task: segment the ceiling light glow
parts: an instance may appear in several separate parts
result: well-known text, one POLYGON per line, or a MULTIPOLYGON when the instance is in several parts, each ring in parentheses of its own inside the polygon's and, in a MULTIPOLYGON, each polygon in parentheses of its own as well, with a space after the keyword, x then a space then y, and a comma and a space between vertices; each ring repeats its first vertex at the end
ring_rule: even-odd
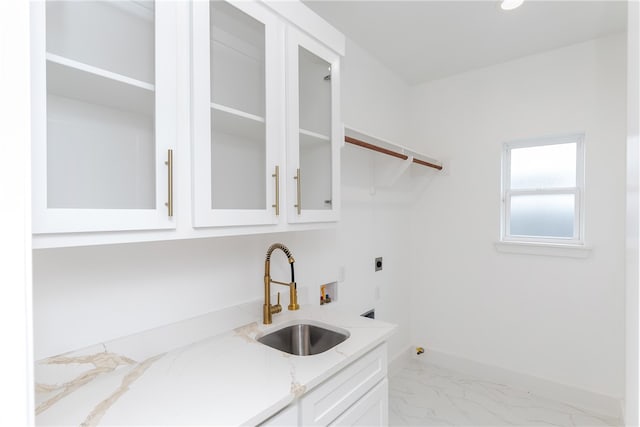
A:
POLYGON ((515 9, 523 4, 524 0, 503 0, 501 6, 502 10, 511 10, 515 9))

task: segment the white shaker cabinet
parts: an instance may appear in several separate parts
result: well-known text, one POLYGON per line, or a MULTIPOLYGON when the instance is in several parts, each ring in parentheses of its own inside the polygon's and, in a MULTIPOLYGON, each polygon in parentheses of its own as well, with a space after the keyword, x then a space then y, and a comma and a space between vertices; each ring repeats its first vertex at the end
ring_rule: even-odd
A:
POLYGON ((195 227, 277 224, 280 211, 280 192, 278 188, 283 167, 281 156, 281 145, 283 141, 283 80, 282 23, 276 14, 259 2, 198 1, 192 4, 192 77, 193 171, 194 223, 195 227))
POLYGON ((287 166, 288 208, 288 219, 290 223, 335 221, 339 219, 340 199, 340 152, 342 133, 340 109, 340 56, 320 42, 295 28, 291 27, 287 29, 287 166))
POLYGON ((260 426, 369 426, 388 426, 388 391, 387 368, 387 344, 383 343, 370 351, 319 385, 297 399, 287 407, 260 424, 260 426))
POLYGON ((359 426, 363 427, 384 426, 388 426, 388 413, 389 409, 388 394, 388 381, 386 378, 377 384, 360 399, 329 425, 334 426, 359 426))
POLYGON ((388 412, 385 410, 388 406, 387 387, 387 347, 385 343, 372 350, 300 398, 300 418, 302 426, 356 425, 362 419, 379 419, 381 423, 374 423, 369 425, 387 425, 388 412), (379 408, 385 409, 382 413, 379 408))
POLYGON ((176 228, 172 216, 172 154, 176 139, 175 111, 176 81, 176 22, 173 2, 132 1, 106 2, 49 1, 32 3, 32 102, 33 230, 35 234, 50 233, 161 229, 176 228))

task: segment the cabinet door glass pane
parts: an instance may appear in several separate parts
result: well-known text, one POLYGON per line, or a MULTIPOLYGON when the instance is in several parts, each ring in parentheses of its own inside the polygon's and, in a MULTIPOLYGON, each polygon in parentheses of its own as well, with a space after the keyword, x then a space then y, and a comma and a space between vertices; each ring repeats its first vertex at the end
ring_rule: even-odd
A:
POLYGON ((155 209, 156 200, 154 110, 155 106, 155 38, 154 3, 149 1, 133 2, 99 2, 51 1, 46 3, 47 49, 47 204, 48 208, 99 209, 155 209))
POLYGON ((265 25, 224 1, 210 1, 210 19, 211 121, 212 125, 211 142, 211 191, 212 209, 266 209, 266 134, 265 111, 265 25))
POLYGON ((303 48, 299 47, 298 55, 299 59, 299 155, 301 179, 301 192, 302 208, 311 210, 332 209, 331 148, 331 67, 329 63, 303 48))
POLYGON ((153 83, 155 72, 154 2, 149 0, 133 1, 55 1, 46 2, 47 52, 141 81, 153 83))

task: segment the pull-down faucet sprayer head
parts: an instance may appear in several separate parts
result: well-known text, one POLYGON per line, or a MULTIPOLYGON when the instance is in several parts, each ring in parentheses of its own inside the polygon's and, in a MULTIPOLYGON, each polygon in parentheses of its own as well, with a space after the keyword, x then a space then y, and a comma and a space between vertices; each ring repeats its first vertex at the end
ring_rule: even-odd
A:
POLYGON ((295 261, 290 250, 284 245, 281 243, 275 243, 270 246, 267 251, 266 256, 266 261, 270 261, 270 258, 272 254, 275 249, 280 249, 287 255, 289 262, 290 263, 294 263, 295 261))

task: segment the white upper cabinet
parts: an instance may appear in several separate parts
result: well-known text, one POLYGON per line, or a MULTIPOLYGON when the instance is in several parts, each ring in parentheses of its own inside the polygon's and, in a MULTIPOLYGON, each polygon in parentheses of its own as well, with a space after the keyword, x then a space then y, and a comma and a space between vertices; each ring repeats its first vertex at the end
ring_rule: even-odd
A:
POLYGON ((176 227, 169 211, 172 198, 170 156, 176 140, 175 110, 176 82, 175 59, 176 39, 174 3, 170 2, 130 1, 105 2, 50 1, 32 3, 32 55, 33 89, 32 93, 33 233, 48 233, 164 229, 176 227))
POLYGON ((287 156, 288 218, 289 223, 334 221, 338 220, 340 206, 340 152, 342 132, 340 117, 340 56, 317 40, 294 28, 287 28, 287 113, 288 117, 287 156))
POLYGON ((192 57, 193 171, 193 215, 194 227, 278 224, 280 211, 279 185, 282 166, 281 145, 284 139, 283 124, 283 75, 282 24, 278 17, 261 3, 244 1, 229 2, 219 1, 200 1, 192 3, 192 57))

